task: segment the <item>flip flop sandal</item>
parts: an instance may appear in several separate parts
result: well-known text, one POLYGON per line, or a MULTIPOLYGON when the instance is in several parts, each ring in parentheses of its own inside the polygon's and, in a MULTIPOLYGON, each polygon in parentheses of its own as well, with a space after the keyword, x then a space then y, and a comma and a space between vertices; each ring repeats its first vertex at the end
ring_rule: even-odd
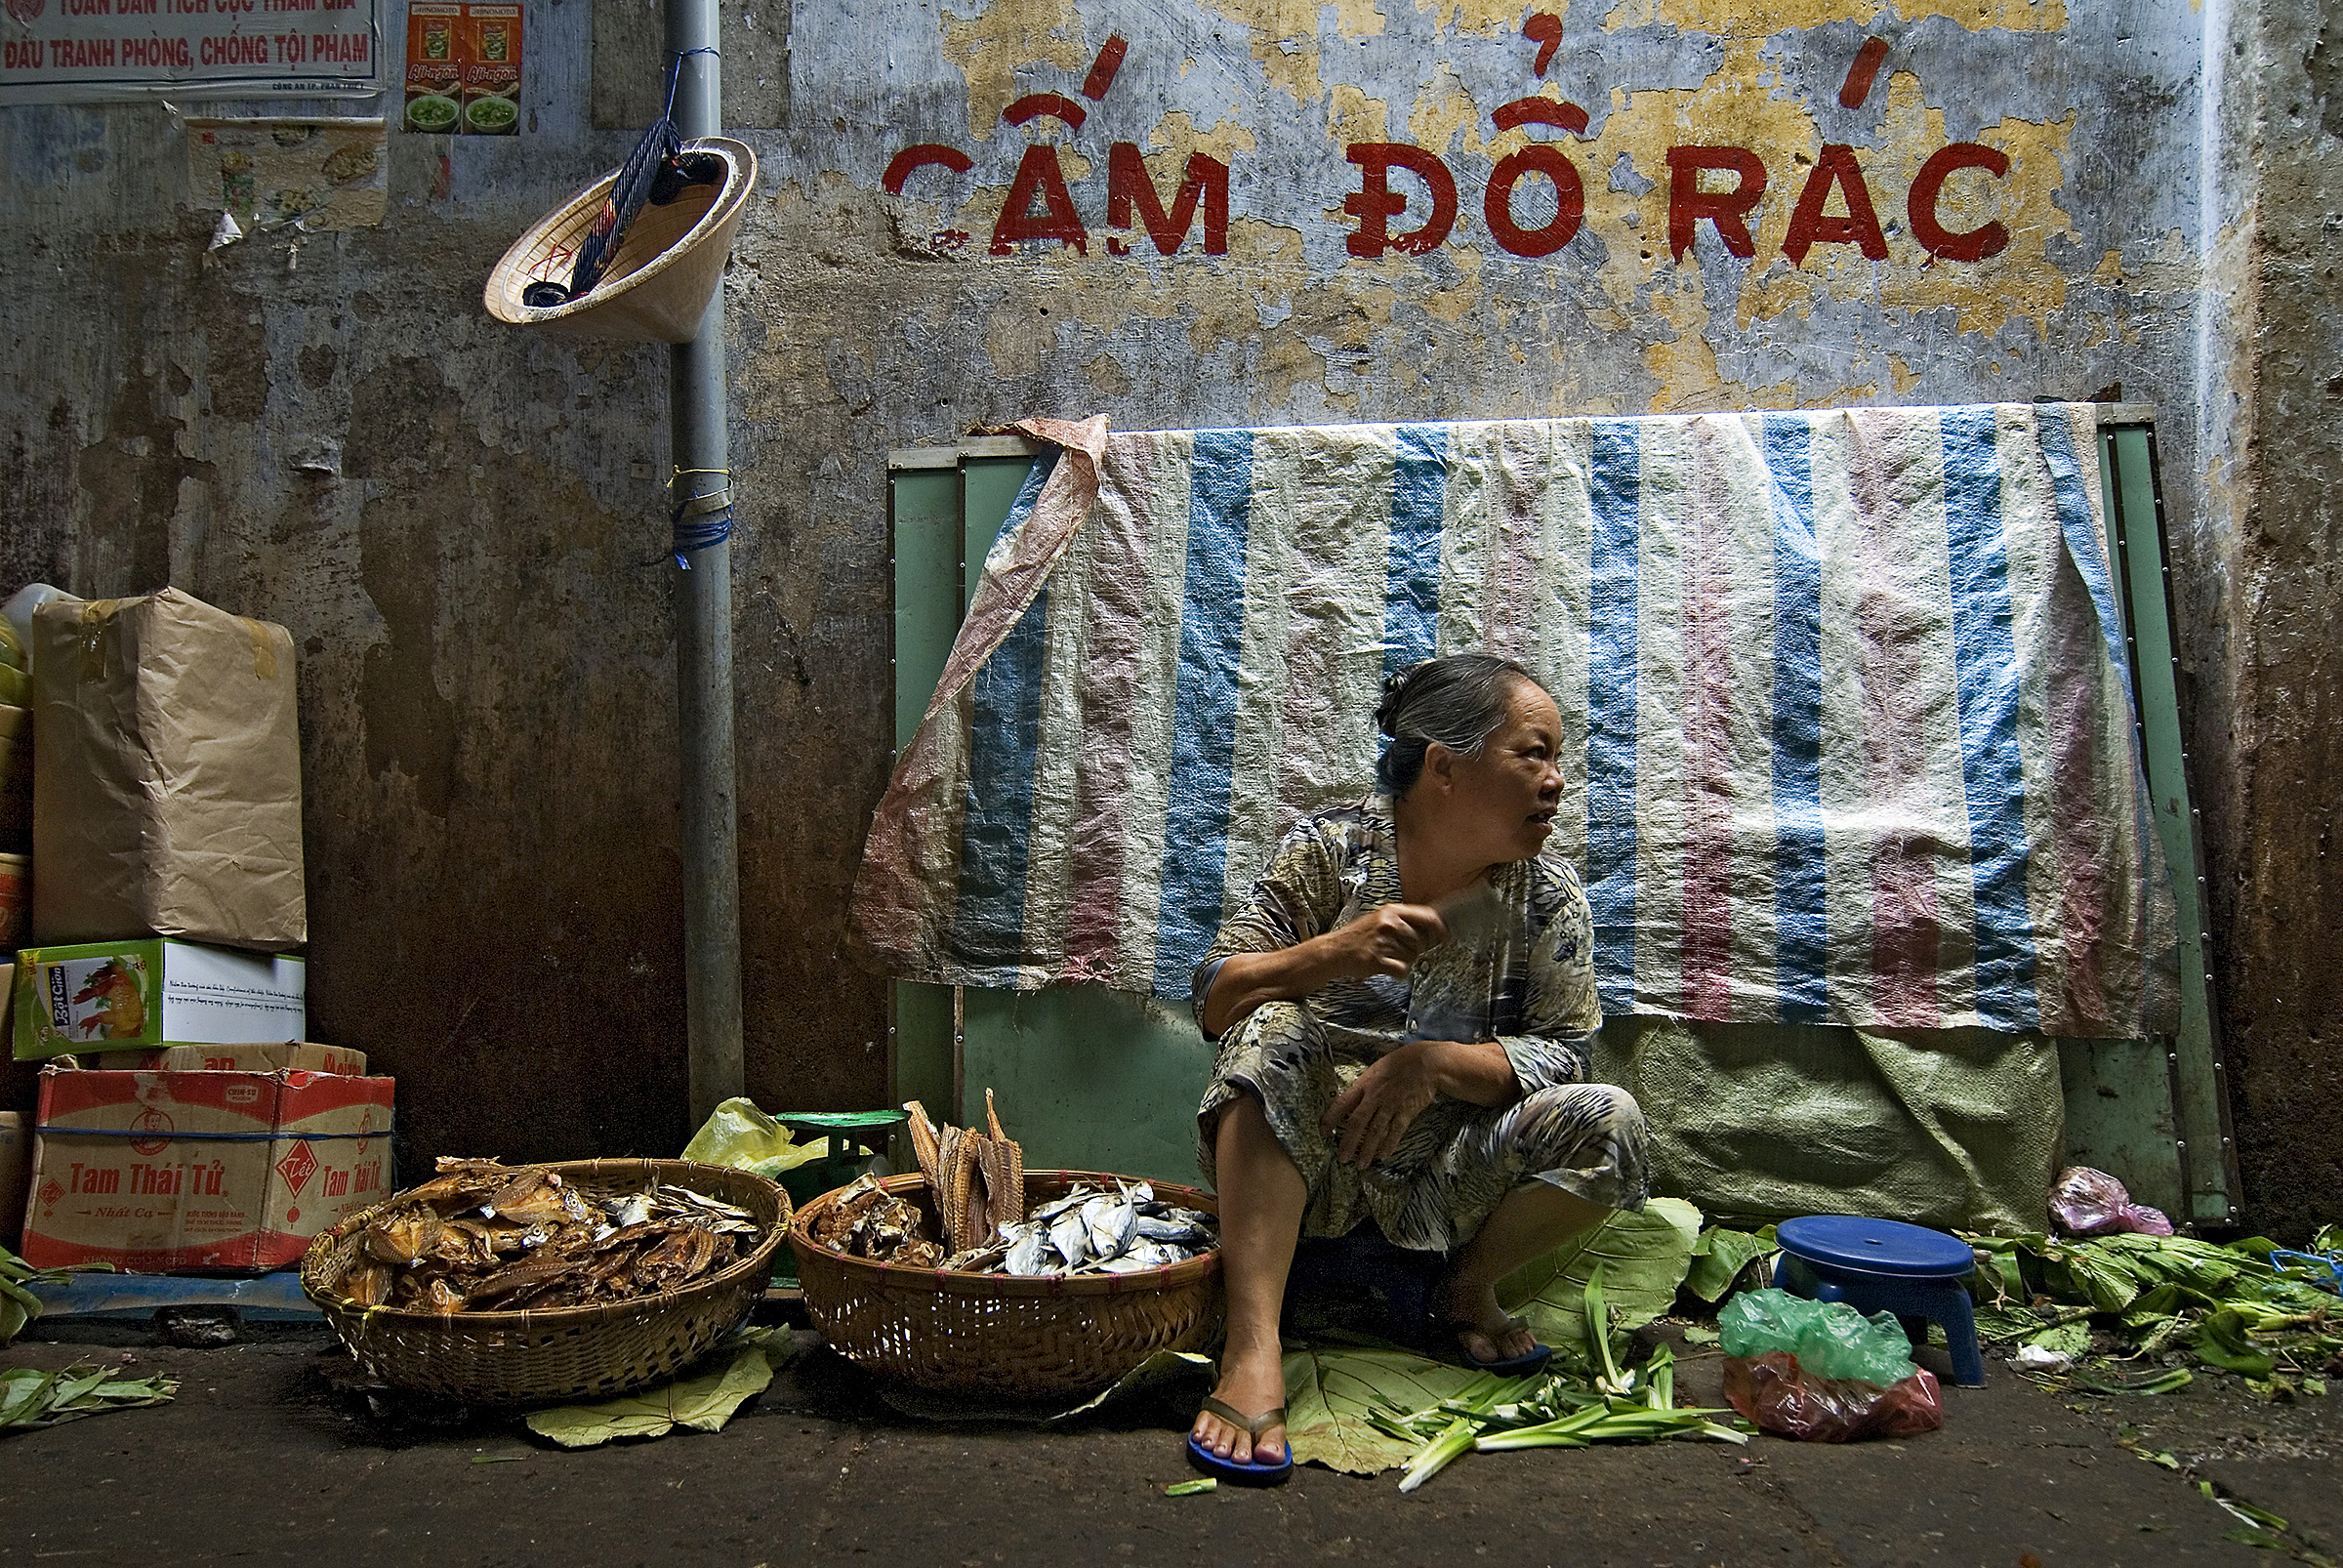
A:
MULTIPOLYGON (((1501 1377, 1514 1378, 1533 1376, 1543 1370, 1553 1355, 1552 1347, 1541 1343, 1517 1356, 1485 1361, 1473 1355, 1463 1343, 1461 1337, 1465 1332, 1486 1333, 1475 1320, 1458 1319, 1439 1323, 1433 1343, 1441 1348, 1434 1353, 1458 1365, 1501 1377)), ((1516 1317, 1507 1319, 1507 1330, 1524 1325, 1524 1320, 1516 1317)))
MULTIPOLYGON (((1239 1485, 1269 1485, 1281 1483, 1289 1478, 1294 1468, 1290 1444, 1278 1463, 1240 1462, 1213 1453, 1191 1434, 1187 1440, 1189 1463, 1211 1476, 1239 1485)), ((1250 1437, 1257 1439, 1263 1430, 1286 1424, 1287 1408, 1281 1405, 1257 1417, 1247 1417, 1226 1403, 1210 1396, 1201 1401, 1202 1408, 1247 1432, 1250 1437)))

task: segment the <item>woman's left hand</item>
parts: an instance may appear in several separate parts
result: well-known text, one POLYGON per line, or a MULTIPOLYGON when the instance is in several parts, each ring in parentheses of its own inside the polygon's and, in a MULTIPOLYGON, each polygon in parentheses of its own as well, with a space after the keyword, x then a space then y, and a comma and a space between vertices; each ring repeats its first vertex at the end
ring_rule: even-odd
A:
POLYGON ((1322 1130, 1331 1135, 1337 1127, 1341 1132, 1336 1157, 1363 1168, 1395 1153, 1411 1124, 1440 1093, 1440 1076, 1433 1049, 1436 1042, 1417 1041, 1396 1048, 1369 1065, 1330 1105, 1322 1121, 1322 1130))

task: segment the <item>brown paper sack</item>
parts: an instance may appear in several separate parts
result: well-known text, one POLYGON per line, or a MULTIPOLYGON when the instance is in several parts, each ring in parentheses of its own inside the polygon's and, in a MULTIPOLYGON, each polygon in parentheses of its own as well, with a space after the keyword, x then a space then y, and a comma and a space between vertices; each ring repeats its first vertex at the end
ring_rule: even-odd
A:
POLYGON ((307 938, 293 643, 284 627, 229 615, 173 588, 142 598, 47 602, 34 615, 34 880, 32 921, 36 942, 52 945, 119 939, 147 933, 273 952, 299 947, 307 938))

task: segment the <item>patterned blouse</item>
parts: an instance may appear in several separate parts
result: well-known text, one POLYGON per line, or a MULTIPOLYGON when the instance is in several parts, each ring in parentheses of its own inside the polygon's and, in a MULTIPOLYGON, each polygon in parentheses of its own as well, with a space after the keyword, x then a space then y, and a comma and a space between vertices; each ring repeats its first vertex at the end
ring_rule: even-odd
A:
MULTIPOLYGON (((1523 1092, 1583 1081, 1600 1012, 1593 973, 1591 919, 1580 880, 1567 863, 1543 854, 1494 868, 1486 917, 1465 914, 1452 922, 1456 935, 1419 955, 1408 976, 1335 980, 1308 999, 1313 1012, 1349 1053, 1368 1061, 1410 1040, 1497 1041, 1502 1046, 1523 1092)), ((1298 823, 1281 842, 1247 901, 1228 916, 1194 977, 1193 1000, 1201 1029, 1205 997, 1223 961, 1236 953, 1277 951, 1335 928, 1380 905, 1402 901, 1391 800, 1378 794, 1355 805, 1322 811, 1298 823)))

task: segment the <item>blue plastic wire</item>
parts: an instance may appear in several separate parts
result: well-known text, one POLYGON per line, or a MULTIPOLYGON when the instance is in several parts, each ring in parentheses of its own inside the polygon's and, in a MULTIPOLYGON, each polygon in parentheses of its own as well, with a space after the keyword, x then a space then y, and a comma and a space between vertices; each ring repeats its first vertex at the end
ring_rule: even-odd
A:
POLYGON ((686 554, 728 542, 733 524, 728 470, 678 470, 674 471, 674 481, 700 475, 714 475, 722 481, 721 487, 711 492, 687 494, 675 508, 671 516, 672 551, 679 568, 690 570, 686 554), (697 504, 721 496, 722 507, 687 516, 697 504))
POLYGON ((669 55, 668 77, 668 88, 664 117, 673 120, 673 103, 679 78, 679 70, 682 60, 691 56, 706 55, 720 58, 720 52, 714 47, 703 46, 689 50, 677 52, 669 55))
POLYGON ((2283 1277, 2303 1277, 2311 1284, 2343 1293, 2343 1253, 2311 1253, 2280 1249, 2269 1254, 2269 1260, 2274 1269, 2283 1277), (2327 1274, 2325 1278, 2319 1277, 2322 1271, 2327 1274), (2298 1268, 2302 1271, 2300 1276, 2294 1272, 2298 1268))

